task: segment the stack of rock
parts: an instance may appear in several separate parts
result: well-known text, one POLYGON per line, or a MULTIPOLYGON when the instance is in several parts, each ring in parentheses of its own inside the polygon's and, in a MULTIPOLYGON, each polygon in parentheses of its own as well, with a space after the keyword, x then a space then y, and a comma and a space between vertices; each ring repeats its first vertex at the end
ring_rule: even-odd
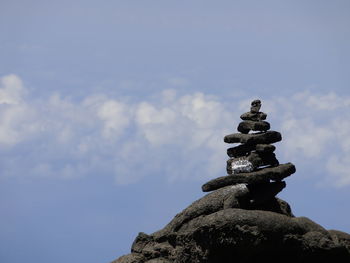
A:
POLYGON ((247 206, 250 204, 258 204, 271 199, 287 185, 282 180, 295 172, 295 167, 292 163, 283 164, 279 164, 274 152, 276 148, 272 144, 282 140, 280 132, 270 130, 270 125, 266 120, 267 114, 260 112, 261 104, 261 100, 254 100, 251 104, 251 110, 241 115, 242 122, 237 126, 238 133, 231 134, 224 137, 225 143, 240 143, 240 145, 228 149, 227 153, 230 158, 227 162, 227 176, 220 177, 210 181, 202 186, 202 190, 206 192, 214 190, 230 185, 235 185, 249 193, 249 202, 244 204, 247 206))
POLYGON ((178 214, 162 229, 151 234, 140 232, 133 243, 131 249, 131 253, 117 259, 112 263, 185 263, 189 262, 204 263, 231 262, 296 262, 350 262, 350 235, 341 231, 333 230, 328 231, 313 221, 305 217, 294 217, 287 202, 275 197, 286 185, 283 179, 296 171, 292 163, 279 164, 274 153, 275 148, 272 144, 281 140, 281 133, 274 131, 270 131, 270 124, 265 121, 267 115, 260 111, 261 103, 258 99, 252 103, 251 110, 241 116, 242 121, 238 127, 238 133, 225 136, 224 141, 228 143, 241 143, 237 147, 229 148, 227 152, 230 158, 227 162, 227 171, 228 175, 214 179, 203 185, 202 190, 209 193, 194 202, 178 214))

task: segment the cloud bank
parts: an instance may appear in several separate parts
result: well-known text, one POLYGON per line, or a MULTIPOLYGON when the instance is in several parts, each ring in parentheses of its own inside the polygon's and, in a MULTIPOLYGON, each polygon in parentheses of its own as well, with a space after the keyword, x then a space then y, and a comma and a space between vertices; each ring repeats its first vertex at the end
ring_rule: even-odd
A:
MULTIPOLYGON (((240 114, 248 110, 252 98, 230 101, 204 93, 177 94, 176 90, 168 89, 143 101, 131 102, 126 99, 108 97, 103 94, 88 95, 79 102, 56 93, 47 98, 31 99, 21 79, 15 75, 8 75, 0 78, 0 132, 1 176, 52 176, 63 178, 109 175, 113 176, 118 184, 138 182, 144 178, 161 174, 168 180, 194 180, 217 177, 225 174, 226 147, 222 140, 223 136, 236 130, 240 114), (237 108, 234 113, 230 108, 237 108)), ((350 161, 350 117, 347 113, 350 107, 350 97, 334 93, 322 94, 312 94, 306 91, 288 98, 274 97, 263 99, 263 111, 268 113, 268 120, 274 130, 281 131, 284 140, 278 146, 278 156, 281 161, 292 161, 299 165, 317 164, 314 172, 320 172, 322 182, 338 187, 350 185, 350 174, 347 165, 350 161)))

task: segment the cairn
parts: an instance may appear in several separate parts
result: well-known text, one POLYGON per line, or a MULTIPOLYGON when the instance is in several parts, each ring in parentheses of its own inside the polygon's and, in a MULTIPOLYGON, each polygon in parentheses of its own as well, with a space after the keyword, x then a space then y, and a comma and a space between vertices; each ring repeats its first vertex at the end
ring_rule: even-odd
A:
POLYGON ((286 185, 283 179, 295 172, 295 167, 292 163, 280 164, 274 152, 276 148, 273 144, 282 140, 282 136, 279 132, 270 130, 270 124, 266 121, 267 113, 260 112, 261 104, 261 100, 254 100, 251 104, 251 110, 239 116, 242 120, 237 127, 238 133, 231 134, 224 137, 224 142, 229 143, 240 143, 239 145, 228 149, 227 153, 230 158, 227 161, 227 176, 219 177, 208 182, 202 186, 202 191, 207 192, 212 191, 230 185, 235 185, 249 192, 249 203, 254 203, 258 204, 275 197, 286 185))
POLYGON ((260 111, 261 104, 260 100, 253 100, 250 112, 241 115, 242 122, 238 126, 238 133, 228 135, 223 139, 227 143, 240 143, 239 145, 228 149, 227 175, 210 181, 202 186, 203 191, 208 193, 188 206, 180 212, 163 228, 151 234, 140 232, 133 243, 130 254, 121 257, 111 263, 176 263, 192 262, 205 263, 228 262, 259 262, 263 261, 274 262, 350 262, 350 234, 335 230, 327 230, 306 217, 294 217, 289 204, 276 196, 286 185, 283 179, 296 171, 292 163, 279 164, 274 153, 276 148, 272 144, 282 140, 281 133, 274 131, 270 131, 270 124, 265 121, 267 115, 260 111))

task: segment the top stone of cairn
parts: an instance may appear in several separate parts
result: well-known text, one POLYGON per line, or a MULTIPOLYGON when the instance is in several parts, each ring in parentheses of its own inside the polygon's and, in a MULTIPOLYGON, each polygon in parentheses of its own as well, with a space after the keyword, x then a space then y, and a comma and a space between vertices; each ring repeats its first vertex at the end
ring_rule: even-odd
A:
POLYGON ((259 100, 253 100, 251 104, 250 112, 246 112, 239 117, 243 120, 254 121, 258 121, 265 120, 267 116, 267 114, 262 112, 260 112, 261 105, 261 101, 259 100))

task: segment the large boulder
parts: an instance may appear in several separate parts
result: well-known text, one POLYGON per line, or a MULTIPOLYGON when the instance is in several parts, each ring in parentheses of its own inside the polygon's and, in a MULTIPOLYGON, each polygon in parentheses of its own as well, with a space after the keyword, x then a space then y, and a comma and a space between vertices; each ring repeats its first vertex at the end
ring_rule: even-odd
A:
POLYGON ((350 235, 341 231, 333 230, 328 231, 321 226, 306 217, 294 217, 289 204, 274 196, 285 187, 284 181, 259 184, 238 184, 220 188, 200 198, 175 216, 164 228, 151 234, 139 233, 132 245, 130 254, 118 258, 112 263, 182 263, 253 262, 315 262, 350 262, 350 235))
POLYGON ((184 223, 173 233, 168 232, 164 235, 148 235, 141 232, 133 244, 132 253, 118 259, 113 263, 152 263, 156 262, 169 263, 187 263, 248 262, 315 262, 350 262, 350 252, 349 248, 350 234, 334 230, 328 231, 308 218, 302 217, 293 217, 270 211, 239 209, 241 208, 229 208, 206 215, 202 215, 184 223))

